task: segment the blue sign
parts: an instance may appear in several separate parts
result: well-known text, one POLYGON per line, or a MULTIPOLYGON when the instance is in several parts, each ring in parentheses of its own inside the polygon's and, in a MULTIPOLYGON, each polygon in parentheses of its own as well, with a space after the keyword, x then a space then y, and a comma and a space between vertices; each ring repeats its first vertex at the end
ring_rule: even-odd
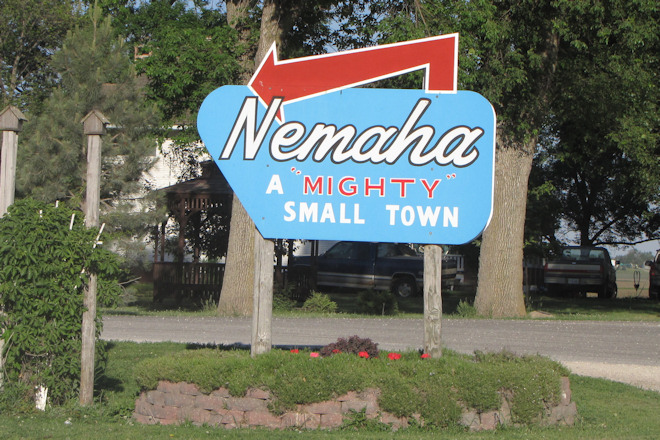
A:
POLYGON ((275 97, 266 107, 248 86, 224 86, 211 93, 202 104, 198 118, 198 130, 205 145, 264 238, 285 238, 443 244, 462 244, 476 238, 487 225, 492 215, 496 116, 491 104, 479 94, 467 91, 444 94, 428 93, 422 90, 350 88, 288 103, 284 122, 281 98, 275 97))

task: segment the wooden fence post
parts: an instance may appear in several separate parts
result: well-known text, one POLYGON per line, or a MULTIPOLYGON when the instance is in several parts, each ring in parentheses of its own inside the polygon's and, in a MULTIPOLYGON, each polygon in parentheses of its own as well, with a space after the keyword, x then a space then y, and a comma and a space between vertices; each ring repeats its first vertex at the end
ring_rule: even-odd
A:
MULTIPOLYGON (((2 131, 2 147, 0 157, 0 218, 4 216, 9 206, 13 204, 15 192, 16 158, 17 154, 18 132, 21 131, 23 122, 27 120, 20 110, 13 106, 7 106, 0 114, 0 131, 2 131)), ((2 386, 4 369, 4 340, 0 339, 0 386, 2 386)), ((4 328, 0 328, 0 338, 4 332, 4 328)), ((4 310, 0 309, 0 314, 4 314, 4 310)))
POLYGON ((20 110, 13 106, 7 106, 0 114, 0 131, 2 131, 2 148, 0 162, 0 218, 7 212, 7 208, 14 203, 15 187, 16 165, 18 134, 22 129, 23 122, 27 120, 20 110))
MULTIPOLYGON (((97 110, 93 110, 82 119, 84 133, 87 137, 87 169, 85 209, 86 214, 85 225, 89 228, 99 226, 100 184, 101 162, 101 137, 105 132, 105 127, 109 122, 102 113, 97 110)), ((80 403, 83 407, 93 404, 96 325, 97 274, 89 273, 89 282, 84 294, 84 310, 82 320, 81 378, 80 385, 80 403)))
POLYGON ((434 359, 442 356, 441 337, 442 302, 441 291, 442 258, 443 252, 442 247, 437 245, 426 245, 424 248, 424 342, 423 347, 424 353, 428 354, 434 359))
POLYGON ((263 238, 258 230, 255 227, 255 247, 254 254, 255 262, 254 281, 252 325, 251 348, 251 357, 271 351, 272 345, 272 317, 273 295, 273 270, 274 242, 263 238))

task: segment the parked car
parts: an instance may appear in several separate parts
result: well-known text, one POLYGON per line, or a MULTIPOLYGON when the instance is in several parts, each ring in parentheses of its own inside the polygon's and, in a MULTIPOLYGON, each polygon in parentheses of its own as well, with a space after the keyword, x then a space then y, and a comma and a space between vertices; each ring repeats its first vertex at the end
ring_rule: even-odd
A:
POLYGON ((644 265, 649 266, 649 298, 658 300, 660 297, 660 250, 658 250, 653 260, 646 261, 644 265))
MULTIPOLYGON (((423 291, 424 257, 408 245, 397 243, 374 243, 341 241, 316 258, 315 263, 312 257, 308 256, 293 257, 289 262, 290 272, 298 274, 312 273, 316 265, 316 285, 324 287, 339 287, 384 290, 389 290, 401 297, 408 297, 423 291)), ((443 284, 447 285, 456 278, 456 260, 444 258, 442 265, 442 276, 443 284)))
POLYGON ((602 247, 578 246, 570 246, 564 248, 558 258, 547 262, 544 269, 544 282, 550 294, 575 294, 583 297, 588 292, 596 292, 599 298, 614 298, 617 294, 616 271, 607 249, 602 247))

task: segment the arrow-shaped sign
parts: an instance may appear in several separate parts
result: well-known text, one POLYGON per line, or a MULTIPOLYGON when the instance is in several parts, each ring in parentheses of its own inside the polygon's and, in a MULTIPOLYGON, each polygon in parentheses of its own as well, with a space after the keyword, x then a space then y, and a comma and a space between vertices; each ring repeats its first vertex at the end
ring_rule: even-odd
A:
MULTIPOLYGON (((425 69, 425 91, 429 93, 455 93, 457 89, 458 41, 458 33, 385 45, 281 61, 277 59, 275 42, 250 81, 248 85, 266 107, 274 97, 282 97, 284 104, 306 99, 326 93, 357 86, 420 69, 425 69)), ((280 119, 283 120, 283 114, 280 109, 280 119)))

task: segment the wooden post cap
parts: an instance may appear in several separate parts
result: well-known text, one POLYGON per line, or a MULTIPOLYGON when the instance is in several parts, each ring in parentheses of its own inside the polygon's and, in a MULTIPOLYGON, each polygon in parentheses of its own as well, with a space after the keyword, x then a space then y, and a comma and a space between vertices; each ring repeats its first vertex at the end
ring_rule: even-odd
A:
POLYGON ((111 122, 99 111, 97 110, 92 110, 80 121, 83 125, 83 131, 85 135, 103 135, 105 132, 105 126, 111 122))
POLYGON ((23 122, 28 120, 19 109, 11 105, 4 108, 0 114, 0 131, 10 131, 19 132, 21 131, 23 122))

